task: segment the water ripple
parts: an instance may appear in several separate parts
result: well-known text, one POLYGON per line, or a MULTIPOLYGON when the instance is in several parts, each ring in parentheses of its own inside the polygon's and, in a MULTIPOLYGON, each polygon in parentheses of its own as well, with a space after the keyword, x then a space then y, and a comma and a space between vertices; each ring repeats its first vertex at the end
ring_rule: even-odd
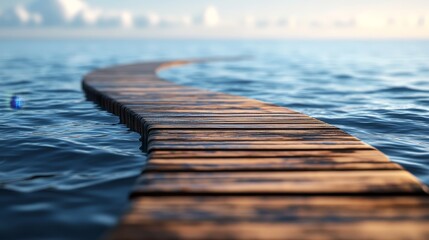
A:
POLYGON ((118 122, 118 118, 105 112, 86 100, 81 90, 80 77, 87 72, 104 66, 139 61, 224 56, 253 55, 250 61, 208 63, 162 71, 162 76, 180 83, 260 99, 296 109, 335 125, 377 147, 418 176, 422 181, 429 183, 428 125, 429 119, 429 69, 427 65, 429 54, 427 42, 365 42, 237 41, 131 41, 127 40, 55 41, 30 41, 0 41, 0 133, 2 137, 0 141, 0 219, 7 219, 7 224, 0 225, 0 239, 95 239, 115 224, 128 202, 128 193, 145 162, 145 156, 140 150, 139 135, 130 131, 118 122), (9 109, 9 99, 16 94, 25 100, 24 108, 20 111, 9 109))

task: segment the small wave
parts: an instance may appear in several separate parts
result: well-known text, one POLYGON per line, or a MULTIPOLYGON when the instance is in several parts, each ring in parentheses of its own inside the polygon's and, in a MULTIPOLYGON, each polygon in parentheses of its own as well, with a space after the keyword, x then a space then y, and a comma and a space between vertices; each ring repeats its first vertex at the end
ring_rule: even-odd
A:
POLYGON ((331 76, 336 79, 343 80, 349 80, 355 78, 351 75, 345 74, 339 74, 331 76))
POLYGON ((398 87, 393 87, 383 88, 371 91, 366 91, 365 93, 403 93, 428 93, 429 91, 427 90, 419 89, 411 87, 404 86, 400 86, 398 87))
POLYGON ((395 73, 391 73, 390 76, 397 77, 411 77, 416 75, 412 72, 393 72, 395 73))

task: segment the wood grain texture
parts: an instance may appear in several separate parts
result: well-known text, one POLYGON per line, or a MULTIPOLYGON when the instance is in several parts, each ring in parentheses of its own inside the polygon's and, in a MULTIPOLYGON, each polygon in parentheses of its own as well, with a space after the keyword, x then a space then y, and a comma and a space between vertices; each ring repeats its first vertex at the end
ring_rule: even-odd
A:
POLYGON ((405 171, 401 170, 387 171, 368 171, 360 170, 358 171, 307 171, 279 172, 231 172, 178 173, 146 173, 139 178, 137 186, 134 191, 135 195, 146 195, 169 194, 167 195, 194 194, 357 194, 361 193, 370 194, 422 194, 424 193, 418 182, 412 175, 405 171))
POLYGON ((209 171, 213 172, 224 171, 306 171, 329 170, 397 170, 401 169, 400 165, 390 162, 373 162, 360 160, 351 158, 334 157, 299 157, 281 158, 277 157, 269 158, 175 158, 171 159, 159 158, 151 158, 145 169, 146 171, 157 172, 178 172, 209 171))
POLYGON ((205 62, 205 60, 188 61, 143 63, 126 65, 97 70, 85 76, 83 86, 88 98, 96 102, 105 109, 119 116, 121 122, 142 135, 142 149, 148 153, 148 161, 132 192, 132 206, 119 223, 105 238, 111 239, 429 239, 429 200, 426 187, 413 176, 376 149, 335 127, 301 113, 279 106, 252 99, 178 85, 158 78, 155 73, 160 69, 191 63, 205 62))
POLYGON ((111 232, 110 239, 360 239, 426 239, 429 235, 429 230, 427 226, 429 218, 429 202, 427 197, 320 197, 266 197, 244 196, 242 197, 148 197, 136 199, 129 213, 123 218, 121 227, 115 229, 111 232))

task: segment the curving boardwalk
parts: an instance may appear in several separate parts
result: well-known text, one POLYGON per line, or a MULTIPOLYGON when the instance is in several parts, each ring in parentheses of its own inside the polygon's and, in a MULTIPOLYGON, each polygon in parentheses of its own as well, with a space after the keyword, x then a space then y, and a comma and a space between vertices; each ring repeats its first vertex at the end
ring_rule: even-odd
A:
POLYGON ((111 239, 429 239, 429 200, 425 187, 417 179, 374 148, 330 125, 308 116, 283 107, 247 98, 182 86, 157 78, 156 71, 162 68, 190 63, 194 61, 178 61, 135 64, 112 67, 95 71, 84 77, 83 87, 88 97, 109 111, 119 116, 122 122, 142 135, 143 148, 148 152, 148 162, 132 193, 132 207, 124 216, 118 225, 107 237, 111 239))

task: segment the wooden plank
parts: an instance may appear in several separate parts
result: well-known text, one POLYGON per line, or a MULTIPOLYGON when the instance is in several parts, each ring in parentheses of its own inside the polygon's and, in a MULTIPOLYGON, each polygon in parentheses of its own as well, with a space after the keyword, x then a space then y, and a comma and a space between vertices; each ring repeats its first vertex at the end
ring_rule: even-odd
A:
POLYGON ((336 218, 346 218, 350 221, 374 218, 388 220, 394 220, 394 218, 416 217, 422 220, 429 221, 429 199, 425 197, 406 196, 392 197, 375 196, 371 197, 347 196, 289 196, 285 197, 273 196, 207 196, 195 197, 191 196, 155 197, 146 196, 134 200, 133 210, 127 220, 135 222, 146 221, 155 218, 162 220, 166 219, 164 214, 169 214, 169 219, 185 219, 191 221, 205 221, 208 217, 213 220, 222 221, 241 220, 267 222, 274 222, 279 220, 285 222, 298 222, 312 219, 316 222, 331 221, 336 221, 336 218))
POLYGON ((226 141, 224 142, 233 141, 252 141, 256 139, 259 141, 264 141, 268 140, 275 141, 317 140, 324 139, 348 139, 359 140, 337 129, 329 130, 331 129, 317 129, 295 130, 239 130, 241 131, 233 130, 224 130, 226 129, 218 130, 197 130, 199 131, 182 129, 178 130, 164 129, 162 130, 152 130, 148 135, 148 141, 157 141, 161 142, 168 141, 226 141))
POLYGON ((262 150, 264 151, 256 150, 239 150, 230 151, 222 150, 214 150, 210 151, 208 150, 200 151, 178 150, 171 151, 165 150, 160 150, 152 151, 149 155, 150 158, 202 158, 200 157, 209 158, 254 158, 291 157, 314 157, 323 156, 336 157, 338 156, 369 161, 389 161, 387 157, 378 151, 370 150, 359 150, 353 149, 341 150, 337 149, 329 150, 292 150, 288 151, 284 150, 279 150, 275 151, 271 150, 262 150))
POLYGON ((121 226, 111 233, 111 239, 334 239, 426 239, 429 235, 428 223, 429 219, 429 203, 428 198, 416 197, 373 197, 369 198, 355 197, 290 197, 147 197, 136 199, 130 212, 126 214, 121 222, 121 226))
POLYGON ((183 124, 177 123, 179 124, 148 124, 147 127, 148 132, 155 129, 203 129, 201 130, 208 129, 236 129, 237 131, 243 129, 252 130, 275 129, 279 130, 300 129, 337 129, 331 125, 323 124, 271 124, 267 125, 251 124, 196 124, 183 124))
POLYGON ((193 158, 157 159, 152 158, 147 164, 144 171, 153 171, 162 172, 169 171, 173 172, 194 171, 217 171, 221 172, 230 171, 301 171, 305 170, 309 171, 326 170, 397 170, 402 168, 400 166, 391 162, 364 162, 353 159, 337 157, 338 158, 321 158, 301 158, 295 157, 297 158, 231 158, 227 159, 223 158, 193 158))
POLYGON ((134 196, 138 195, 177 194, 193 194, 197 195, 212 194, 424 194, 424 191, 417 179, 407 172, 403 170, 397 171, 318 171, 310 172, 306 171, 286 172, 235 172, 179 173, 145 173, 139 178, 138 183, 134 191, 134 196))
POLYGON ((263 150, 327 150, 333 149, 334 150, 363 150, 372 149, 372 147, 368 145, 364 145, 359 143, 354 143, 348 144, 344 143, 338 144, 330 143, 322 144, 324 143, 316 144, 306 144, 305 142, 288 144, 275 144, 265 143, 261 144, 251 143, 245 143, 241 144, 237 143, 221 143, 217 144, 209 143, 199 143, 193 144, 191 141, 186 143, 160 143, 150 144, 146 151, 150 152, 156 150, 239 150, 252 150, 254 151, 263 150))
POLYGON ((354 239, 358 240, 365 239, 390 239, 423 240, 429 237, 428 222, 413 219, 409 220, 405 219, 401 221, 380 221, 373 219, 371 220, 355 222, 339 221, 334 223, 330 222, 322 223, 306 222, 292 223, 284 224, 280 222, 272 222, 268 223, 260 222, 232 222, 222 223, 215 221, 197 221, 176 220, 159 222, 154 220, 149 222, 136 223, 130 222, 123 224, 112 233, 109 239, 122 239, 126 240, 139 239, 214 239, 270 239, 275 240, 294 239, 354 239))
POLYGON ((280 119, 272 118, 236 118, 229 116, 222 119, 216 118, 187 118, 183 119, 177 118, 145 118, 145 122, 152 124, 173 124, 171 125, 178 124, 250 124, 248 123, 255 124, 263 125, 270 124, 325 124, 318 120, 303 117, 297 118, 280 119))
POLYGON ((294 112, 269 113, 261 112, 248 113, 226 112, 221 112, 191 113, 183 113, 177 112, 179 113, 171 112, 162 112, 158 113, 148 112, 142 112, 144 111, 137 113, 141 116, 145 118, 148 117, 157 117, 161 118, 166 117, 184 117, 182 118, 191 117, 209 117, 207 118, 214 117, 228 116, 233 117, 254 117, 258 116, 273 117, 277 117, 298 116, 302 116, 302 114, 298 114, 294 112))

